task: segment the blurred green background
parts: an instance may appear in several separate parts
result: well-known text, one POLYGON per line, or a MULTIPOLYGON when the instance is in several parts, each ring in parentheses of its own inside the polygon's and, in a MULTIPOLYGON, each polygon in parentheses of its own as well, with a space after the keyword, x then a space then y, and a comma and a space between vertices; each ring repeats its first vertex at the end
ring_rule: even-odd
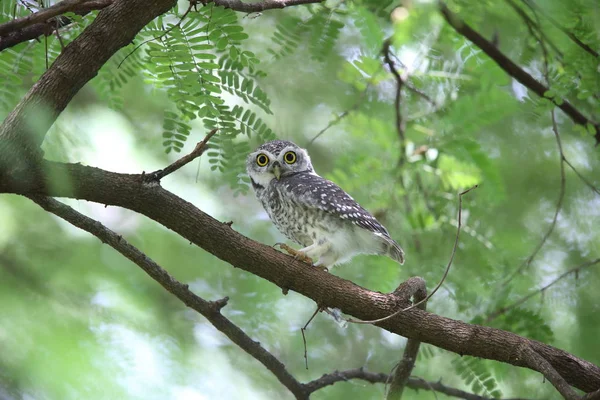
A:
MULTIPOLYGON (((481 187, 464 197, 462 235, 452 269, 445 284, 427 305, 431 312, 460 320, 494 326, 555 346, 600 365, 598 337, 600 322, 600 264, 569 275, 547 290, 489 322, 487 316, 542 287, 576 265, 600 257, 600 197, 566 166, 565 197, 554 230, 528 267, 509 279, 534 251, 550 227, 560 192, 560 162, 550 113, 553 106, 507 76, 491 59, 449 27, 431 1, 397 3, 369 1, 328 2, 318 5, 236 16, 248 37, 238 45, 261 61, 248 74, 268 97, 271 114, 236 93, 219 93, 225 104, 243 106, 257 114, 271 131, 223 134, 210 153, 163 180, 163 186, 250 238, 270 245, 283 240, 250 190, 244 170, 245 152, 271 136, 291 140, 308 149, 318 173, 337 183, 382 221, 406 251, 407 262, 401 267, 385 257, 361 256, 331 272, 372 290, 390 292, 402 281, 414 275, 425 277, 430 290, 440 280, 450 255, 456 231, 457 193, 477 183, 481 187), (408 85, 428 95, 430 102, 405 86, 400 109, 407 129, 402 147, 395 125, 394 101, 396 82, 381 59, 382 42, 391 36, 394 62, 408 85)), ((252 399, 293 398, 271 373, 110 247, 47 213, 26 198, 4 194, 0 198, 0 398, 23 399, 252 399)), ((320 313, 307 330, 309 369, 305 370, 300 329, 314 311, 315 303, 293 292, 284 297, 279 288, 221 261, 151 220, 124 209, 66 199, 67 204, 116 230, 204 299, 231 298, 223 313, 280 359, 303 383, 335 370, 365 367, 368 371, 389 373, 401 356, 406 340, 369 325, 342 325, 320 313)), ((75 98, 47 135, 43 147, 48 159, 86 164, 113 171, 135 173, 159 169, 191 150, 212 125, 201 118, 188 118, 176 95, 156 78, 158 68, 146 45, 118 69, 117 64, 133 49, 133 45, 119 53, 75 98), (188 133, 173 136, 169 118, 181 122, 188 133), (183 146, 180 153, 171 145, 162 143, 170 138, 183 146)), ((504 364, 458 355, 424 344, 412 375, 490 397, 560 398, 553 387, 538 373, 504 364)), ((600 90, 598 62, 524 2, 516 3, 545 33, 551 97, 569 100, 585 114, 598 118, 600 90)), ((498 48, 539 80, 545 82, 544 50, 509 1, 450 1, 450 7, 488 39, 495 37, 498 48)), ((31 42, 0 52, 0 114, 4 118, 44 69, 45 45, 31 42)), ((600 6, 593 0, 538 1, 543 10, 593 48, 600 49, 600 6)), ((585 178, 599 187, 600 156, 591 135, 557 110, 556 118, 566 157, 585 178)), ((315 399, 380 399, 386 388, 355 380, 324 388, 311 396, 315 399)), ((135 44, 155 36, 154 30, 175 23, 188 6, 182 1, 179 7, 140 35, 135 44)), ((89 15, 61 34, 66 42, 75 37, 94 17, 89 15)), ((57 36, 47 37, 49 62, 61 51, 57 36)), ((433 399, 432 392, 407 390, 404 398, 433 399)), ((11 19, 14 2, 4 3, 1 22, 11 19)))

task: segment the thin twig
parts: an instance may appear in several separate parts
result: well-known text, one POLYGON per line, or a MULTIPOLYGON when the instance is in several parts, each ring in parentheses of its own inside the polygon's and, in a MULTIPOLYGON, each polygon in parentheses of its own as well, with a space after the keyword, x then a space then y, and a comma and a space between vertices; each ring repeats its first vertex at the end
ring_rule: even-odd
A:
POLYGON ((306 335, 305 337, 305 332, 307 329, 309 324, 322 309, 322 307, 318 306, 314 313, 312 315, 306 323, 301 329, 302 339, 303 339, 304 351, 305 367, 308 371, 308 369, 307 346, 306 335))
POLYGON ((450 258, 442 278, 432 292, 425 298, 404 309, 400 309, 388 316, 374 320, 366 321, 356 320, 350 318, 346 321, 359 324, 376 324, 392 318, 403 312, 407 311, 413 308, 425 303, 434 295, 444 282, 448 274, 454 259, 458 245, 462 222, 462 196, 475 189, 479 186, 476 185, 460 193, 459 194, 459 206, 458 215, 457 230, 453 247, 450 258))
POLYGON ((600 58, 600 54, 584 43, 573 34, 560 25, 560 24, 540 7, 532 0, 523 0, 524 3, 533 9, 534 8, 540 12, 547 20, 559 30, 566 35, 576 44, 585 51, 596 58, 600 58))
POLYGON ((600 195, 600 189, 597 188, 576 169, 566 157, 563 157, 563 160, 588 187, 597 194, 600 195))
MULTIPOLYGON (((434 388, 431 384, 431 383, 422 378, 419 378, 417 377, 413 379, 418 379, 428 386, 429 390, 431 390, 434 396, 435 400, 438 400, 438 397, 436 392, 434 388)), ((448 396, 451 396, 449 393, 448 396)), ((410 377, 409 378, 410 380, 410 377)))
POLYGON ((556 122, 554 108, 551 111, 552 127, 558 147, 560 159, 560 187, 554 215, 551 223, 548 229, 532 253, 508 278, 503 284, 502 286, 506 286, 509 282, 526 268, 530 266, 533 260, 544 245, 549 237, 552 233, 556 225, 559 213, 561 211, 566 189, 565 158, 559 133, 556 122))
POLYGON ((198 143, 192 152, 184 156, 171 164, 165 168, 145 175, 145 179, 148 181, 159 181, 166 176, 174 172, 202 155, 206 151, 208 142, 215 134, 219 130, 215 128, 208 133, 202 141, 198 143))
POLYGON ((410 91, 416 94, 421 97, 437 110, 439 107, 439 105, 425 93, 419 89, 413 86, 409 83, 408 82, 404 82, 404 86, 410 91))
MULTIPOLYGON (((490 57, 501 68, 520 83, 531 90, 539 96, 545 99, 545 93, 549 90, 546 86, 538 81, 523 69, 516 64, 497 48, 494 44, 487 40, 480 34, 462 20, 456 14, 451 11, 443 1, 439 1, 438 5, 443 16, 450 26, 458 33, 472 42, 490 57)), ((600 144, 600 125, 584 115, 574 106, 566 100, 548 99, 551 101, 564 112, 576 123, 585 127, 589 124, 593 127, 595 132, 594 136, 597 144, 600 144)))
POLYGON ((291 375, 280 361, 257 342, 253 340, 241 329, 220 313, 220 309, 226 304, 225 298, 214 302, 206 301, 189 290, 188 285, 181 283, 174 278, 165 270, 138 249, 129 243, 121 236, 109 229, 99 222, 88 217, 68 206, 52 198, 40 196, 31 196, 30 198, 44 209, 56 215, 77 227, 92 234, 105 243, 139 266, 153 279, 188 306, 201 314, 217 329, 223 333, 237 345, 261 363, 275 375, 281 383, 293 393, 297 399, 309 399, 305 387, 291 375))
POLYGON ((183 21, 191 11, 197 4, 199 0, 191 0, 187 9, 181 17, 177 23, 171 26, 160 35, 146 40, 139 44, 126 55, 120 62, 117 67, 118 70, 124 62, 143 45, 149 42, 162 39, 164 37, 174 29, 179 27, 183 21))
POLYGON ((359 108, 363 101, 368 89, 370 85, 367 86, 361 93, 359 97, 355 103, 351 107, 340 114, 335 118, 329 122, 327 126, 320 131, 308 142, 306 146, 307 148, 313 144, 315 140, 316 140, 321 136, 329 129, 333 126, 338 124, 342 120, 346 117, 352 112, 359 108))
MULTIPOLYGON (((390 56, 391 52, 391 38, 389 38, 384 41, 382 52, 384 57, 384 62, 387 64, 397 83, 396 88, 395 101, 396 128, 401 144, 401 148, 404 149, 405 145, 405 129, 400 108, 402 99, 402 89, 404 82, 396 68, 393 61, 390 56)), ((401 158, 404 153, 403 150, 401 153, 401 158)))
POLYGON ((549 44, 557 55, 560 60, 564 56, 560 50, 547 36, 543 31, 538 21, 537 23, 531 19, 531 17, 512 0, 505 0, 515 11, 523 20, 532 36, 542 42, 544 41, 549 44), (536 36, 535 31, 539 32, 536 36))
MULTIPOLYGON (((382 52, 385 63, 396 80, 396 88, 394 106, 396 129, 398 136, 400 146, 398 160, 396 165, 397 175, 397 180, 403 192, 403 198, 406 216, 412 214, 412 207, 407 188, 404 180, 403 171, 403 166, 407 159, 406 150, 407 142, 405 133, 406 129, 406 125, 402 111, 402 91, 405 83, 402 77, 398 71, 392 58, 396 56, 391 52, 392 38, 391 36, 384 41, 382 48, 382 52)), ((420 242, 418 236, 413 236, 416 250, 420 249, 420 242)), ((396 191, 391 191, 391 195, 392 201, 396 202, 396 191)), ((402 61, 398 60, 401 65, 402 61)))
MULTIPOLYGON (((306 389, 311 393, 328 386, 333 385, 338 382, 345 382, 354 379, 360 379, 370 383, 386 383, 390 378, 390 374, 380 373, 375 373, 363 370, 365 368, 357 368, 343 371, 335 371, 305 384, 306 389)), ((454 397, 466 400, 492 400, 492 399, 447 386, 441 383, 441 381, 435 382, 431 382, 419 377, 410 377, 406 385, 413 390, 423 390, 441 393, 451 397, 454 397)), ((505 399, 506 400, 527 400, 521 398, 505 399)))
POLYGON ((544 292, 552 286, 561 280, 573 273, 577 273, 582 270, 589 267, 600 263, 600 258, 592 261, 588 261, 568 270, 546 285, 539 289, 523 297, 511 304, 507 306, 501 308, 492 313, 487 317, 485 322, 488 323, 492 321, 501 315, 519 306, 524 303, 528 300, 536 295, 544 292))

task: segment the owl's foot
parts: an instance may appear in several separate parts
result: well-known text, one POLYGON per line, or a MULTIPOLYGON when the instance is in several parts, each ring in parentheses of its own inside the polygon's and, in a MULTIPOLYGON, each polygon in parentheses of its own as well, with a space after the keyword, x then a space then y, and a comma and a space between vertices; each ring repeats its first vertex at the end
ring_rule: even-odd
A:
POLYGON ((274 247, 278 246, 289 254, 292 255, 295 259, 311 265, 313 265, 313 263, 312 259, 305 254, 305 253, 298 251, 283 243, 275 243, 274 247))

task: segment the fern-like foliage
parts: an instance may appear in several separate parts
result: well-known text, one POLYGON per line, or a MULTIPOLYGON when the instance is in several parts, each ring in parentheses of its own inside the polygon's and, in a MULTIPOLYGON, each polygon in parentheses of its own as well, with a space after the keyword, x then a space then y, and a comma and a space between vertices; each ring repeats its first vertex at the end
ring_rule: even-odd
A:
MULTIPOLYGON (((32 82, 37 80, 56 59, 64 47, 74 40, 95 17, 96 13, 91 13, 84 17, 68 13, 63 16, 72 20, 69 29, 61 31, 60 34, 54 33, 39 39, 45 44, 41 45, 37 42, 23 42, 11 48, 4 49, 1 53, 0 62, 0 102, 0 112, 5 113, 9 111, 15 106, 32 82)), ((28 15, 37 9, 30 10, 21 3, 13 1, 2 1, 0 5, 0 24, 16 18, 28 15)))
POLYGON ((97 79, 92 80, 92 84, 96 89, 101 98, 107 103, 110 108, 120 111, 124 108, 124 88, 130 80, 139 75, 146 68, 140 52, 135 51, 135 44, 130 44, 113 55, 109 61, 100 69, 97 79))
POLYGON ((529 338, 549 343, 553 342, 554 336, 553 331, 540 314, 531 310, 520 307, 512 309, 498 318, 494 325, 499 327, 529 338))
POLYGON ((452 365, 458 375, 462 378, 466 385, 470 386, 473 392, 487 397, 500 398, 503 394, 498 387, 498 383, 496 379, 488 369, 484 360, 473 357, 464 356, 462 357, 456 358, 452 361, 452 365))
POLYGON ((268 50, 276 59, 290 55, 303 44, 307 45, 312 58, 321 62, 331 55, 337 40, 344 25, 341 19, 344 17, 344 13, 339 9, 331 9, 324 6, 320 5, 311 9, 311 16, 304 19, 291 15, 287 15, 279 22, 273 35, 272 40, 277 46, 268 50))
POLYGON ((267 95, 259 86, 256 79, 264 74, 256 68, 259 61, 253 53, 242 48, 241 44, 248 36, 239 24, 236 12, 210 4, 186 15, 186 20, 166 24, 160 17, 144 30, 143 36, 149 39, 146 49, 146 77, 158 90, 164 90, 172 101, 176 110, 165 110, 163 128, 163 143, 167 152, 179 152, 190 134, 192 121, 200 118, 207 129, 219 129, 218 133, 211 141, 211 151, 207 153, 212 169, 221 171, 237 193, 247 190, 247 185, 237 172, 244 170, 245 157, 249 150, 248 143, 237 140, 238 135, 257 136, 263 141, 272 139, 276 136, 250 106, 256 106, 262 113, 271 114, 270 101, 267 95), (225 101, 225 95, 231 95, 245 103, 231 106, 225 101))

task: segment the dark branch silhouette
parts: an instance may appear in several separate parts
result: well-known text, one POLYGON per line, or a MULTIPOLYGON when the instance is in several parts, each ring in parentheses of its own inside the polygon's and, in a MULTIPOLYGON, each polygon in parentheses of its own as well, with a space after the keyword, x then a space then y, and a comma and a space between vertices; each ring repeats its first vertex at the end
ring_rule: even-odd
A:
POLYGON ((188 285, 182 283, 173 278, 170 274, 142 252, 125 240, 122 236, 117 234, 100 223, 82 214, 70 207, 54 199, 40 196, 31 196, 30 198, 44 209, 56 215, 81 229, 90 233, 113 248, 140 267, 153 279, 188 306, 202 315, 215 327, 241 348, 261 363, 276 376, 279 381, 295 395, 297 399, 308 399, 308 391, 286 369, 282 363, 257 342, 253 340, 235 324, 221 314, 220 310, 227 304, 227 298, 214 302, 204 300, 190 291, 188 285))
POLYGON ((525 4, 538 11, 553 25, 572 40, 576 44, 582 49, 586 52, 595 57, 600 59, 600 54, 584 43, 572 33, 563 27, 552 17, 547 13, 532 0, 523 0, 525 4))
MULTIPOLYGON (((375 373, 367 371, 362 368, 341 371, 337 371, 327 374, 304 385, 312 392, 327 386, 353 379, 360 379, 372 383, 387 383, 391 379, 390 375, 382 373, 375 373)), ((438 392, 449 396, 469 400, 493 400, 490 398, 478 395, 444 385, 440 381, 436 382, 432 382, 416 377, 409 377, 406 386, 412 389, 438 392)), ((505 399, 506 400, 527 400, 519 398, 505 399)))
MULTIPOLYGON (((64 164, 45 161, 42 169, 51 177, 61 176, 69 181, 71 185, 50 185, 42 175, 33 174, 27 182, 16 183, 12 180, 0 180, 0 192, 77 198, 126 208, 143 214, 167 227, 228 263, 268 280, 286 290, 293 290, 310 298, 325 307, 338 308, 346 314, 363 320, 386 317, 403 305, 408 307, 408 293, 383 294, 365 289, 351 282, 307 265, 268 246, 256 242, 236 232, 228 225, 214 219, 187 202, 154 183, 145 183, 141 174, 120 174, 78 164, 64 164)), ((530 358, 526 357, 518 350, 530 346, 553 366, 569 384, 587 392, 600 388, 600 368, 566 352, 540 342, 524 338, 509 332, 487 327, 469 324, 440 316, 415 308, 377 324, 382 328, 408 338, 413 338, 456 353, 496 360, 539 371, 540 366, 530 358)))
MULTIPOLYGON (((316 380, 303 384, 291 375, 280 361, 257 342, 253 340, 235 324, 221 314, 221 309, 227 305, 228 297, 215 301, 207 301, 190 291, 188 286, 178 281, 146 255, 128 242, 120 235, 109 229, 99 222, 88 217, 68 206, 51 198, 40 196, 31 196, 30 198, 48 212, 52 213, 83 230, 88 232, 107 244, 140 267, 154 280, 188 306, 204 316, 208 321, 237 345, 262 364, 298 399, 308 399, 311 393, 340 381, 346 381, 352 379, 361 379, 374 383, 386 383, 390 377, 385 374, 378 374, 367 372, 362 369, 352 370, 327 374, 316 380)), ((436 391, 452 396, 469 400, 486 399, 479 396, 443 385, 439 382, 428 382, 419 378, 411 378, 407 376, 403 384, 410 388, 436 391)), ((413 341, 417 348, 412 348, 409 340, 403 361, 414 362, 418 348, 418 342, 413 341)), ((408 375, 413 366, 408 366, 408 375)))
MULTIPOLYGON (((440 11, 448 23, 455 31, 471 41, 491 58, 495 61, 498 66, 524 86, 531 90, 539 96, 545 99, 545 94, 549 89, 512 61, 494 45, 462 20, 454 13, 449 9, 445 3, 440 1, 439 3, 440 11)), ((589 124, 595 128, 594 136, 596 140, 596 144, 600 144, 600 124, 593 121, 584 115, 567 100, 559 101, 555 99, 549 99, 576 123, 585 127, 589 124)))
MULTIPOLYGON (((52 196, 76 198, 127 208, 147 216, 228 263, 274 283, 284 290, 293 290, 326 307, 341 309, 344 313, 363 320, 381 318, 408 304, 409 293, 399 292, 384 294, 368 290, 348 281, 314 268, 235 232, 229 224, 221 223, 154 182, 147 183, 141 174, 120 174, 78 164, 66 164, 43 161, 40 146, 48 129, 77 92, 96 75, 101 66, 118 50, 128 44, 149 21, 169 10, 174 4, 175 0, 115 0, 111 6, 104 8, 80 36, 64 48, 61 54, 0 126, 0 193, 14 193, 29 196, 52 196), (33 119, 38 120, 34 131, 28 122, 33 119), (40 120, 39 108, 47 111, 40 120)), ((600 386, 600 368, 557 348, 504 331, 454 320, 414 308, 378 324, 382 329, 457 353, 499 361, 541 372, 566 396, 570 396, 566 383, 587 392, 597 391, 600 386)), ((272 1, 264 3, 286 7, 299 1, 272 1)), ((565 106, 567 101, 560 107, 577 121, 577 113, 565 106)), ((210 311, 215 315, 224 302, 218 302, 210 311)))

